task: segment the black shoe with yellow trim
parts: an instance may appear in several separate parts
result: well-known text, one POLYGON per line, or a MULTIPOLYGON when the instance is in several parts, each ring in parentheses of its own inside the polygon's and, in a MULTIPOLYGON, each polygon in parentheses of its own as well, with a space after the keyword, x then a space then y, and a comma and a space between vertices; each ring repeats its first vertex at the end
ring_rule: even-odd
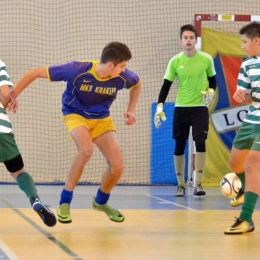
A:
POLYGON ((235 197, 236 198, 231 199, 230 201, 230 205, 233 207, 239 206, 239 205, 243 204, 244 200, 244 191, 241 189, 240 189, 235 197))
POLYGON ((252 220, 249 222, 246 221, 240 218, 236 218, 236 220, 234 224, 229 228, 224 231, 225 234, 241 234, 249 232, 253 232, 255 228, 254 226, 254 222, 252 220))

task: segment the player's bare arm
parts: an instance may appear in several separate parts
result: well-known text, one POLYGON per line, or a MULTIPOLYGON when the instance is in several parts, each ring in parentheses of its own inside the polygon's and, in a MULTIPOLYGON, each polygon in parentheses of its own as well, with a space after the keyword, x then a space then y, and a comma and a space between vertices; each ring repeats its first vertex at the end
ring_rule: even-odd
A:
POLYGON ((47 72, 47 68, 39 68, 28 71, 20 80, 19 80, 15 87, 13 92, 11 94, 14 99, 18 97, 21 92, 26 88, 34 81, 38 78, 48 78, 47 72))
POLYGON ((139 97, 141 90, 141 83, 139 83, 139 84, 129 90, 130 91, 129 96, 129 102, 127 110, 124 115, 125 120, 125 124, 128 125, 133 125, 136 121, 134 114, 135 110, 139 97))
POLYGON ((48 78, 47 73, 47 69, 45 68, 39 68, 29 71, 19 80, 14 89, 11 93, 11 97, 10 101, 8 105, 8 110, 13 112, 15 114, 18 108, 18 104, 16 100, 16 99, 23 90, 29 86, 32 82, 38 78, 48 78))
POLYGON ((10 99, 10 90, 8 85, 4 85, 0 87, 0 101, 4 107, 5 108, 6 108, 10 99))

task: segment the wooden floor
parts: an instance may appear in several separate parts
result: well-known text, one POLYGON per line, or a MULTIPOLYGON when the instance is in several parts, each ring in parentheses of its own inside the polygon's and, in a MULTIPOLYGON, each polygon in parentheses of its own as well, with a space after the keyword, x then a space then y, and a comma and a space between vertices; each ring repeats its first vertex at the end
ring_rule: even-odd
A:
MULTIPOLYGON (((189 259, 196 260, 221 259, 249 260, 260 259, 260 249, 259 245, 260 233, 260 216, 258 206, 253 218, 256 228, 254 232, 241 235, 224 235, 223 231, 233 223, 234 217, 239 215, 240 208, 231 208, 227 199, 220 194, 218 188, 205 188, 208 195, 201 199, 192 197, 192 188, 187 188, 187 195, 183 198, 176 198, 171 195, 177 187, 117 187, 111 199, 111 204, 120 209, 127 219, 123 223, 117 223, 110 221, 104 213, 95 211, 91 207, 92 194, 98 187, 77 187, 72 206, 72 214, 73 222, 69 224, 58 224, 52 228, 45 226, 37 214, 30 208, 26 199, 21 195, 16 187, 12 187, 12 196, 8 187, 0 193, 0 256, 0 260, 15 259, 57 259, 126 260, 130 259, 155 260, 166 260, 170 259, 183 260, 189 259), (17 207, 18 203, 22 207, 17 207)), ((45 187, 37 189, 46 203, 58 200, 61 187, 45 187)), ((55 207, 50 207, 55 211, 55 207)))

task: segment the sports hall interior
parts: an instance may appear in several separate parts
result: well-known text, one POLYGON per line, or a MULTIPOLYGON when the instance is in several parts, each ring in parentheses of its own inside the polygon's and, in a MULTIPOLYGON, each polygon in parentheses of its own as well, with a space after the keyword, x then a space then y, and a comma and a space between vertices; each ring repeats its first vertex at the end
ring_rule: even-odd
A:
MULTIPOLYGON (((68 62, 74 60, 99 60, 102 49, 108 42, 117 41, 126 43, 131 50, 133 58, 128 62, 128 68, 138 73, 142 80, 142 90, 136 112, 137 123, 131 127, 125 127, 123 116, 128 102, 128 91, 124 90, 120 91, 111 109, 111 115, 114 120, 125 163, 125 171, 120 181, 111 194, 110 204, 125 214, 125 221, 121 223, 111 222, 104 213, 92 210, 92 199, 98 188, 106 163, 100 152, 96 149, 91 159, 84 169, 80 182, 74 191, 74 197, 71 206, 72 224, 58 224, 51 228, 44 225, 39 217, 32 209, 28 199, 17 186, 1 163, 0 168, 0 258, 4 260, 54 259, 119 260, 194 260, 223 259, 250 260, 259 259, 260 218, 258 202, 253 218, 257 229, 252 233, 235 236, 225 236, 223 231, 230 226, 241 210, 241 206, 234 208, 230 207, 228 198, 223 196, 218 185, 207 183, 204 188, 207 194, 204 198, 193 198, 193 182, 188 180, 192 174, 192 164, 193 152, 190 148, 187 154, 187 182, 186 196, 179 198, 172 196, 176 190, 176 183, 164 182, 164 178, 173 178, 174 172, 172 166, 157 183, 151 182, 152 166, 152 141, 154 132, 152 107, 157 101, 163 78, 169 60, 181 50, 179 32, 180 27, 185 24, 194 24, 195 14, 221 15, 260 15, 260 7, 257 1, 191 0, 98 0, 54 0, 2 0, 0 5, 1 15, 1 52, 0 59, 6 63, 11 80, 14 84, 30 69, 68 62)), ((76 152, 75 144, 71 140, 62 119, 61 106, 61 96, 65 88, 65 82, 52 83, 39 79, 18 97, 19 106, 17 114, 8 113, 13 125, 13 130, 27 170, 34 177, 41 200, 56 213, 61 191, 66 180, 70 164, 76 152)), ((235 35, 245 23, 228 20, 224 22, 211 21, 200 24, 204 27, 235 35)), ((167 98, 168 103, 174 103, 177 91, 177 83, 175 81, 167 98)), ((167 147, 163 166, 172 164, 172 155, 167 147)), ((224 176, 228 172, 220 165, 216 165, 216 172, 210 173, 224 176)), ((207 149, 215 149, 214 144, 207 143, 207 149)), ((166 147, 173 143, 161 143, 166 147)), ((159 135, 156 142, 160 142, 159 135)))

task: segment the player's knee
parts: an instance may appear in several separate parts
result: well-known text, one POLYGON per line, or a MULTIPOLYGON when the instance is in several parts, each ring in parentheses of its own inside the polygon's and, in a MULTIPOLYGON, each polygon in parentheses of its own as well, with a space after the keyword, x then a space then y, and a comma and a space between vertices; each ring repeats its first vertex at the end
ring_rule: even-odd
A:
POLYGON ((125 169, 123 161, 122 163, 118 164, 113 167, 113 171, 116 175, 121 176, 123 173, 125 169))
POLYGON ((238 166, 238 163, 232 158, 230 158, 229 163, 230 168, 232 171, 233 172, 238 173, 243 172, 243 168, 242 170, 239 164, 238 166))
POLYGON ((123 161, 122 162, 118 162, 114 164, 109 164, 109 169, 111 170, 109 170, 113 177, 118 180, 122 175, 125 169, 125 167, 123 161))
POLYGON ((236 166, 231 159, 230 161, 229 159, 229 163, 230 169, 234 172, 238 172, 236 170, 236 166))
POLYGON ((15 181, 19 175, 24 172, 25 172, 24 166, 23 168, 22 168, 19 170, 15 172, 10 172, 10 174, 13 178, 15 181))
POLYGON ((198 152, 206 152, 205 137, 200 136, 196 136, 195 138, 194 136, 194 140, 197 153, 198 152))
POLYGON ((89 148, 85 148, 78 151, 78 153, 83 160, 88 161, 92 155, 94 150, 94 148, 92 147, 87 147, 89 148))
POLYGON ((22 172, 24 165, 23 160, 21 154, 19 154, 19 155, 12 159, 8 161, 5 161, 4 163, 6 167, 7 170, 12 174, 14 174, 14 176, 19 174, 19 172, 22 172))

